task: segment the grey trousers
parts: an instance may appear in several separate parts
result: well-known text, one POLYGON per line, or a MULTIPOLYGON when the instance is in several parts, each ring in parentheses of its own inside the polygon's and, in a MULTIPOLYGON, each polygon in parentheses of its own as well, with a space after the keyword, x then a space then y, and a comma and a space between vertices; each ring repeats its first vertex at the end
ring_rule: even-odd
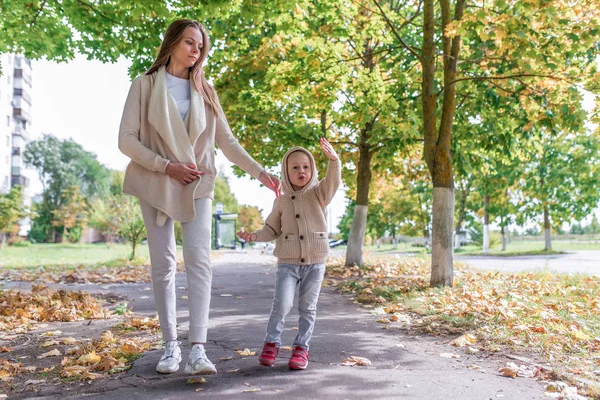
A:
POLYGON ((265 339, 265 343, 276 343, 279 347, 281 343, 281 336, 284 327, 285 319, 292 306, 296 288, 299 290, 298 305, 299 318, 298 333, 292 346, 300 346, 308 351, 316 317, 317 304, 325 271, 325 264, 298 265, 290 264, 278 264, 275 293, 265 339))
MULTIPOLYGON (((183 255, 188 285, 189 318, 189 341, 203 343, 207 340, 209 310, 211 295, 212 271, 210 260, 210 255, 212 200, 208 198, 195 199, 196 217, 193 221, 182 223, 183 233, 183 255)), ((140 202, 142 213, 148 236, 148 244, 150 253, 152 282, 156 307, 164 341, 177 340, 176 284, 175 280, 176 268, 176 246, 173 220, 168 218, 163 226, 156 226, 156 218, 157 210, 148 204, 140 202)))

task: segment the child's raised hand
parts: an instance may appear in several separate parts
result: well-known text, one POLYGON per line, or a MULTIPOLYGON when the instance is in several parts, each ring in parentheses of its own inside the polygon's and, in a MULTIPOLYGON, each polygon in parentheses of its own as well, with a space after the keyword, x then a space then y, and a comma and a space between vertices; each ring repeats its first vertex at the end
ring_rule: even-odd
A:
POLYGON ((338 159, 338 156, 331 144, 328 141, 328 140, 321 136, 320 141, 320 145, 323 152, 330 160, 334 161, 338 159))
POLYGON ((256 240, 256 236, 254 233, 246 232, 239 231, 238 233, 237 231, 237 236, 247 242, 253 242, 256 240))

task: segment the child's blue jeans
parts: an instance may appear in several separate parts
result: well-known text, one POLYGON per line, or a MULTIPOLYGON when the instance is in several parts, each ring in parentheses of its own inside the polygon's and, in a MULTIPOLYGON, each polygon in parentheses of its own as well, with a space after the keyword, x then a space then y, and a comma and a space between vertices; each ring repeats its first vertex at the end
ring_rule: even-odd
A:
POLYGON ((271 312, 267 328, 266 343, 276 343, 279 348, 281 344, 281 336, 284 326, 285 318, 291 309, 297 286, 299 290, 298 306, 299 318, 298 333, 294 341, 293 347, 300 346, 308 351, 316 317, 317 303, 325 271, 325 264, 296 265, 292 264, 278 264, 275 293, 271 312))

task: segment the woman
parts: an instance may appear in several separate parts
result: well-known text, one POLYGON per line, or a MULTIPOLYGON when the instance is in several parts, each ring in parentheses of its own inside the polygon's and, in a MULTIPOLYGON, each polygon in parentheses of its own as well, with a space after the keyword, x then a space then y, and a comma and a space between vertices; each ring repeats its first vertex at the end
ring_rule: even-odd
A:
POLYGON ((172 373, 178 371, 181 360, 180 343, 177 339, 176 322, 176 248, 174 232, 174 220, 181 221, 183 230, 183 254, 187 277, 190 319, 189 337, 192 347, 185 371, 190 374, 216 374, 215 366, 207 357, 203 346, 207 338, 208 320, 212 274, 209 256, 211 233, 211 212, 216 173, 214 151, 216 143, 228 159, 280 195, 280 182, 266 171, 248 155, 232 134, 213 88, 207 82, 201 67, 209 52, 209 39, 203 26, 196 21, 184 19, 173 22, 167 29, 156 60, 148 72, 134 80, 126 100, 119 133, 119 149, 131 159, 126 171, 123 191, 139 198, 148 236, 154 296, 166 349, 156 368, 159 373, 172 373))

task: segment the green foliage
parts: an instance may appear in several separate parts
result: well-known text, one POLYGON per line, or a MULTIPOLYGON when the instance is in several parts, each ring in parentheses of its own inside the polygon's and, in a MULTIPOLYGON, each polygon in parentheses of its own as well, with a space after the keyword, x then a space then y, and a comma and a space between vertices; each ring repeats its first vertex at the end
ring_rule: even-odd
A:
POLYGON ((65 229, 70 229, 78 224, 73 224, 74 214, 83 215, 85 207, 79 202, 71 201, 70 191, 77 190, 78 197, 90 202, 96 198, 104 198, 108 196, 113 178, 109 170, 97 161, 95 154, 87 151, 71 139, 62 140, 50 135, 44 135, 41 139, 27 143, 24 154, 24 160, 28 166, 32 167, 37 171, 44 188, 43 202, 36 206, 37 219, 41 218, 40 222, 34 221, 31 237, 36 241, 47 241, 54 240, 57 232, 63 234, 65 229), (56 231, 48 228, 48 223, 55 227, 56 231), (77 212, 68 208, 78 207, 77 212), (60 221, 66 218, 66 226, 60 221))
POLYGON ((234 195, 231 191, 227 177, 221 174, 217 174, 215 181, 215 185, 213 207, 213 214, 216 213, 216 203, 219 202, 223 203, 223 213, 239 213, 239 205, 234 195))
POLYGON ((131 245, 132 250, 130 260, 134 260, 137 245, 143 240, 146 234, 146 230, 144 224, 138 199, 128 195, 124 195, 120 197, 119 202, 120 211, 118 219, 119 225, 118 235, 131 245))
POLYGON ((244 227, 246 231, 251 232, 261 229, 263 225, 263 221, 260 209, 256 206, 242 205, 240 208, 238 216, 238 227, 244 227))
POLYGON ((2 247, 3 249, 7 233, 11 232, 14 226, 21 219, 28 215, 28 209, 24 203, 23 188, 20 186, 15 186, 6 194, 0 194, 0 235, 2 235, 2 247))

